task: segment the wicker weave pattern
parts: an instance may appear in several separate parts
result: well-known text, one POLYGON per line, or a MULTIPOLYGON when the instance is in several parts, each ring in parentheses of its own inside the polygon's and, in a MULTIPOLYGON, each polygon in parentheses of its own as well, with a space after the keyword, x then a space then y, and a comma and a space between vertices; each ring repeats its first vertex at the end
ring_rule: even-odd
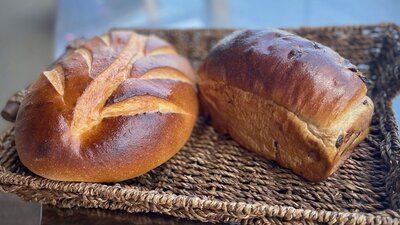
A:
MULTIPOLYGON (((179 153, 169 161, 158 168, 138 178, 115 184, 72 183, 51 181, 38 177, 22 166, 15 151, 12 128, 0 137, 0 190, 17 194, 25 199, 68 208, 77 206, 91 208, 120 209, 132 212, 158 212, 191 219, 214 222, 221 221, 240 222, 244 224, 281 223, 289 222, 310 223, 387 224, 395 224, 400 222, 400 147, 395 120, 391 106, 391 100, 400 88, 400 29, 390 23, 376 26, 367 26, 308 28, 290 30, 310 39, 316 40, 333 48, 356 65, 374 82, 369 89, 369 94, 372 98, 376 107, 370 132, 366 140, 357 147, 352 156, 341 169, 325 182, 317 183, 307 182, 276 164, 265 160, 239 146, 227 136, 218 135, 204 118, 200 118, 189 141, 179 153)), ((196 68, 212 46, 232 30, 138 30, 143 33, 152 33, 165 38, 177 46, 180 53, 189 57, 196 68)))

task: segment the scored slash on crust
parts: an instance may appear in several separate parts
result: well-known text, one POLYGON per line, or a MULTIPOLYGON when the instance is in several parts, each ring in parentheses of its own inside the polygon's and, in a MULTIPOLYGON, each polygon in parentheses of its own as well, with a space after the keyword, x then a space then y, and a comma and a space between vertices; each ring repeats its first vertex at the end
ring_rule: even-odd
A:
POLYGON ((62 96, 64 95, 65 80, 63 67, 61 65, 57 65, 53 70, 49 71, 44 71, 43 73, 44 75, 49 81, 53 86, 58 93, 59 94, 62 96))
POLYGON ((76 49, 75 52, 79 54, 83 57, 85 61, 88 66, 88 70, 89 74, 90 75, 92 64, 92 55, 90 51, 88 49, 84 48, 78 48, 80 49, 76 49))
POLYGON ((176 50, 174 50, 176 49, 170 46, 164 46, 166 47, 162 47, 154 50, 148 53, 147 56, 162 54, 177 54, 176 50))
MULTIPOLYGON (((103 118, 122 116, 131 116, 144 113, 158 112, 163 113, 176 113, 188 115, 183 109, 168 101, 158 97, 148 95, 142 96, 134 96, 122 101, 104 107, 107 100, 118 87, 123 82, 128 79, 134 63, 138 58, 143 57, 161 54, 177 54, 176 50, 171 46, 164 46, 153 49, 145 55, 145 37, 132 32, 128 42, 114 61, 88 85, 77 101, 74 110, 71 125, 71 135, 78 136, 84 133, 101 122, 103 118)), ((173 68, 164 67, 151 69, 141 76, 139 79, 166 79, 175 80, 193 85, 193 82, 181 72, 173 68)), ((44 74, 59 94, 64 96, 64 73, 61 65, 57 65, 53 70, 44 72, 44 74)), ((91 70, 93 58, 91 51, 85 48, 80 48, 74 51, 79 54, 84 60, 88 66, 89 74, 91 70)), ((111 47, 111 39, 109 34, 100 37, 107 46, 111 47)))
POLYGON ((114 117, 122 115, 127 116, 131 116, 144 113, 158 112, 163 113, 168 113, 170 112, 184 114, 189 114, 179 107, 174 104, 172 104, 167 100, 158 97, 152 96, 146 95, 148 96, 140 96, 132 97, 120 102, 116 103, 104 108, 101 113, 102 118, 110 117, 114 117))
POLYGON ((107 32, 107 34, 100 36, 100 37, 104 43, 105 43, 107 47, 110 47, 111 45, 111 39, 109 34, 107 32))
POLYGON ((165 68, 158 68, 152 69, 147 72, 138 79, 168 79, 177 80, 183 82, 188 83, 193 85, 192 81, 181 72, 175 69, 171 68, 167 68, 163 67, 165 68))

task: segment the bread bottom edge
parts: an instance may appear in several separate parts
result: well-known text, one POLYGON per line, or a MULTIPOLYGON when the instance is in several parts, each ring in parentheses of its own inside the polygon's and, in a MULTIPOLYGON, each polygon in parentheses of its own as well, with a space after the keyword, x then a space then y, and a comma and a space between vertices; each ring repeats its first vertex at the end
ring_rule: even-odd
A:
POLYGON ((329 146, 311 132, 308 127, 307 123, 285 108, 254 94, 247 92, 235 87, 229 86, 220 82, 208 82, 200 85, 202 112, 210 116, 214 127, 219 133, 228 133, 233 139, 246 148, 270 160, 277 161, 279 165, 290 169, 295 173, 311 181, 322 181, 326 179, 339 168, 350 155, 353 150, 365 137, 368 133, 369 129, 370 118, 366 119, 358 118, 348 125, 354 131, 352 135, 342 147, 336 148, 335 143, 329 140, 329 146), (356 129, 351 127, 359 126, 356 129))

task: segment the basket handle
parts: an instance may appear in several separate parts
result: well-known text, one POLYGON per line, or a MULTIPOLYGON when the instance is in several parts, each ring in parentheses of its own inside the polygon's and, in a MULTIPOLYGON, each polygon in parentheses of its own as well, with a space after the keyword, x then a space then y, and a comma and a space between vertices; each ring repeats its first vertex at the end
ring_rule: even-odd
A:
POLYGON ((7 102, 5 106, 1 112, 1 116, 6 120, 10 122, 15 122, 16 117, 22 100, 25 97, 26 91, 24 90, 20 91, 19 91, 12 96, 7 102))

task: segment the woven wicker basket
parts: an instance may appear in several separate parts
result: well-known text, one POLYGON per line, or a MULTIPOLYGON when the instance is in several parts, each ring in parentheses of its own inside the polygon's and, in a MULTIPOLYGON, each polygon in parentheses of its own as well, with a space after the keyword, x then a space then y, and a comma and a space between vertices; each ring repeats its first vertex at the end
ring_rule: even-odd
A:
MULTIPOLYGON (((129 212, 156 212, 190 219, 213 222, 221 221, 254 224, 295 222, 299 223, 398 224, 400 220, 400 146, 397 128, 391 104, 391 100, 400 88, 400 29, 392 24, 381 24, 374 26, 362 26, 307 28, 289 30, 300 35, 331 47, 350 60, 366 75, 373 81, 368 93, 372 98, 376 107, 368 137, 357 147, 349 160, 331 177, 327 181, 318 183, 308 182, 274 163, 263 159, 239 146, 227 136, 218 135, 204 118, 199 118, 190 140, 179 153, 163 165, 140 177, 120 183, 106 184, 62 182, 48 180, 34 175, 21 164, 15 151, 13 127, 0 137, 0 191, 14 193, 26 200, 54 205, 62 208, 81 207, 125 210, 129 212)), ((176 45, 180 53, 189 57, 196 68, 213 44, 233 30, 138 30, 143 33, 152 33, 164 38, 176 45)), ((24 95, 16 95, 10 101, 19 102, 24 95)))

